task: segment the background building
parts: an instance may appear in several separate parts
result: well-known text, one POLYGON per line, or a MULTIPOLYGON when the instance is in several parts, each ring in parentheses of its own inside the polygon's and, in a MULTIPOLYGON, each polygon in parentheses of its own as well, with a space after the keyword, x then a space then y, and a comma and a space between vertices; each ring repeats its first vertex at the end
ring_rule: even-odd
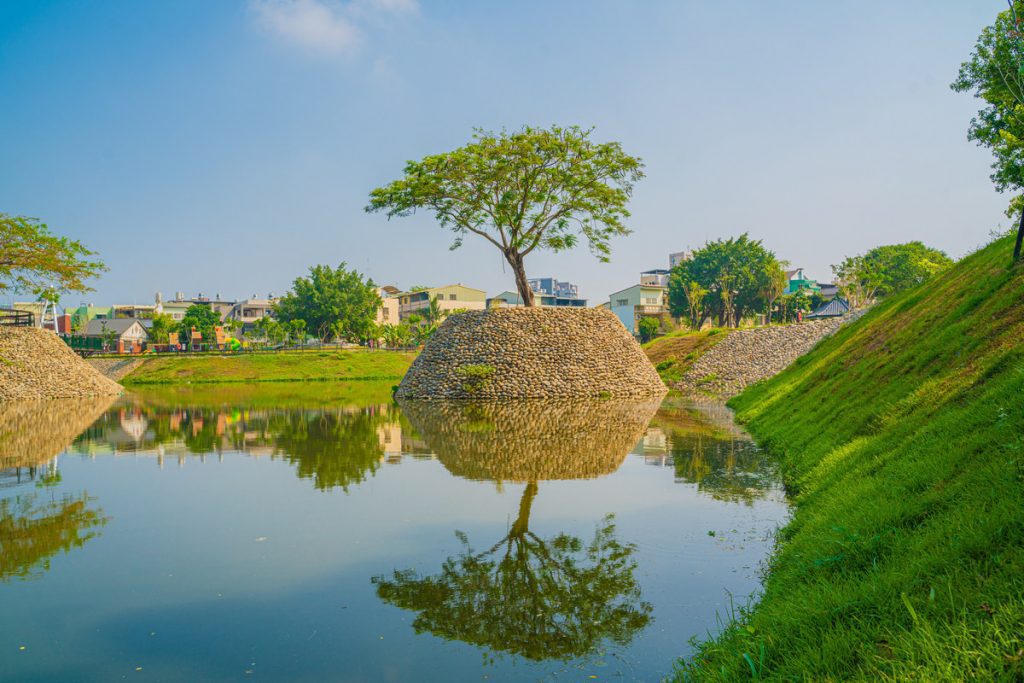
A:
POLYGON ((413 292, 403 292, 397 295, 399 302, 399 316, 402 321, 414 314, 422 315, 423 311, 429 307, 430 301, 436 297, 441 310, 450 312, 457 309, 482 310, 486 307, 486 292, 460 284, 455 284, 442 287, 429 288, 413 292))

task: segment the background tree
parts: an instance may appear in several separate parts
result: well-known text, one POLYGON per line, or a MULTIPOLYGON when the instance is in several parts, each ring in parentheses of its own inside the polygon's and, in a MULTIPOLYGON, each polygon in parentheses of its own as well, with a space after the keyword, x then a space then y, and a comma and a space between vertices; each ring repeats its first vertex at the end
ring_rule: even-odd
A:
POLYGON ((641 342, 645 343, 651 340, 658 332, 661 326, 661 322, 658 318, 650 317, 642 317, 638 323, 638 330, 641 342))
POLYGON ((781 269, 781 265, 772 252, 763 247, 761 241, 751 239, 745 233, 739 237, 705 243, 704 247, 695 251, 691 257, 673 268, 669 281, 669 305, 672 316, 679 317, 693 312, 686 293, 688 289, 695 293, 705 291, 699 308, 701 317, 693 324, 698 329, 709 316, 717 317, 719 326, 736 326, 750 312, 764 310, 764 293, 769 279, 781 269))
POLYGON ((860 308, 869 303, 877 296, 887 296, 921 284, 952 265, 952 260, 944 253, 916 241, 909 243, 876 247, 861 255, 847 258, 832 267, 841 292, 853 308, 860 308))
POLYGON ((789 264, 785 262, 777 262, 776 267, 768 269, 766 276, 762 282, 761 289, 761 296, 764 302, 765 318, 767 323, 771 323, 772 309, 774 305, 787 289, 788 283, 785 269, 789 264))
POLYGON ((193 326, 202 336, 203 342, 210 343, 214 338, 214 327, 220 325, 221 321, 220 316, 208 306, 203 304, 194 304, 187 309, 182 319, 178 324, 178 331, 182 338, 192 342, 192 330, 193 326))
POLYGON ((83 292, 92 290, 83 282, 107 270, 101 261, 90 259, 96 254, 77 241, 51 234, 48 226, 31 218, 0 213, 0 293, 11 288, 17 291, 24 291, 39 295, 51 287, 60 292, 83 292))
POLYGON ((344 261, 335 269, 322 264, 309 268, 309 277, 299 277, 294 280, 292 289, 278 301, 275 310, 278 320, 284 323, 302 319, 310 330, 319 330, 324 323, 329 324, 325 331, 332 336, 325 341, 330 341, 337 334, 352 341, 364 342, 373 336, 376 314, 381 305, 381 300, 372 279, 366 279, 355 270, 348 270, 344 261))
POLYGON ((611 237, 630 233, 623 222, 629 215, 626 206, 635 182, 643 177, 641 160, 623 153, 619 143, 594 143, 590 138, 591 130, 555 126, 549 129, 525 127, 517 132, 496 134, 477 129, 470 144, 448 153, 429 156, 406 165, 404 178, 372 191, 367 212, 386 212, 388 217, 409 215, 419 209, 431 211, 442 226, 456 233, 452 249, 459 247, 467 233, 479 235, 498 248, 513 270, 518 292, 525 306, 534 306, 534 296, 526 275, 524 258, 537 248, 559 251, 576 246, 580 234, 586 237, 591 252, 602 261, 609 261, 611 237))
MULTIPOLYGON (((968 61, 962 63, 957 79, 950 85, 956 92, 971 92, 984 102, 984 106, 971 121, 968 130, 968 139, 990 149, 994 156, 991 178, 998 192, 1018 192, 1024 189, 1024 40, 1020 21, 1024 18, 1024 0, 1010 0, 1008 9, 998 14, 993 24, 983 30, 968 61)), ((1009 217, 1020 216, 1013 258, 1015 262, 1020 258, 1024 233, 1024 197, 1018 195, 1011 201, 1006 213, 1009 217)))
POLYGON ((166 344, 169 340, 169 333, 174 331, 176 324, 171 315, 163 313, 154 312, 151 317, 152 323, 148 331, 150 338, 154 343, 161 344, 166 344))
POLYGON ((698 330, 703 319, 703 311, 704 301, 709 292, 696 281, 686 279, 686 274, 683 269, 673 271, 670 275, 669 300, 670 311, 677 317, 682 317, 688 313, 691 329, 698 330), (675 286, 671 284, 672 278, 676 280, 675 286))

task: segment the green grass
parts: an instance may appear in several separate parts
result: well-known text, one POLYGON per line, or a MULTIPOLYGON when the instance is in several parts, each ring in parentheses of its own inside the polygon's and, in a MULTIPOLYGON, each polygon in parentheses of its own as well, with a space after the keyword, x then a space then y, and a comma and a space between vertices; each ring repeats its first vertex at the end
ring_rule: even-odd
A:
POLYGON ((376 380, 399 381, 416 355, 411 353, 384 351, 347 350, 342 351, 291 352, 209 356, 192 355, 148 357, 141 366, 127 375, 122 381, 124 385, 245 382, 376 380))
POLYGON ((677 331, 663 336, 641 345, 649 359, 654 365, 664 383, 670 387, 681 380, 683 375, 702 354, 725 337, 728 331, 721 328, 713 328, 699 332, 677 331))
POLYGON ((394 383, 390 381, 356 381, 352 382, 334 382, 326 384, 314 382, 209 383, 168 385, 164 384, 138 385, 132 387, 127 395, 128 399, 140 399, 147 405, 160 407, 197 406, 211 407, 216 406, 256 409, 275 408, 294 406, 309 408, 344 405, 349 406, 371 406, 391 403, 394 383))
POLYGON ((730 403, 755 437, 779 458, 785 480, 796 504, 793 520, 781 531, 759 603, 725 616, 723 630, 705 643, 676 671, 679 680, 1003 680, 1024 681, 1024 266, 1008 269, 1013 243, 1004 238, 970 256, 934 281, 878 305, 859 322, 845 327, 777 377, 748 389, 730 403))

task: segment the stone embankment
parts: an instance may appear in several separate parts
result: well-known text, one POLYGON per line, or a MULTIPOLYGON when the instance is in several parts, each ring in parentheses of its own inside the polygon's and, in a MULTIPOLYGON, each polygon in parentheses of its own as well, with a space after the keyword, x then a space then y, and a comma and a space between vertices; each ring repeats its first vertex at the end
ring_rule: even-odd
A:
POLYGON ((634 339, 610 311, 598 309, 514 308, 455 314, 446 319, 414 362, 395 393, 398 398, 494 399, 515 398, 592 397, 641 397, 662 395, 667 391, 656 371, 634 339))
POLYGON ((85 361, 110 380, 118 382, 145 362, 143 358, 90 358, 85 361))
POLYGON ((70 398, 93 396, 116 396, 122 392, 122 387, 89 365, 70 349, 63 341, 50 331, 34 328, 0 326, 0 400, 70 398))
POLYGON ((810 321, 793 325, 763 327, 733 331, 696 360, 674 387, 684 393, 699 397, 730 398, 749 385, 775 375, 813 348, 821 339, 833 333, 842 325, 858 318, 859 312, 844 317, 810 321))

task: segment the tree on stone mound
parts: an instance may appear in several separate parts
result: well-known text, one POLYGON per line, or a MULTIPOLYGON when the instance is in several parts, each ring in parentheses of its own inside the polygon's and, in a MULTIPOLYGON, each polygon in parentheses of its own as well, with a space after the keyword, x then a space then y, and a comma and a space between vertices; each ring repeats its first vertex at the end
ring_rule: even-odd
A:
POLYGON ((611 236, 630 234, 623 221, 630 215, 626 208, 635 182, 643 177, 641 160, 625 154, 618 142, 596 143, 590 139, 591 129, 554 126, 548 129, 526 127, 514 132, 492 133, 477 129, 470 144, 455 150, 407 163, 404 177, 372 191, 367 212, 385 212, 389 217, 410 215, 420 208, 432 212, 442 226, 456 233, 452 249, 459 247, 467 233, 479 235, 497 247, 513 270, 519 295, 525 306, 534 306, 534 296, 528 282, 523 259, 536 249, 560 251, 574 247, 583 234, 592 253, 603 262, 609 261, 611 236))
POLYGON ((105 272, 106 268, 99 260, 91 260, 95 253, 85 247, 78 241, 52 234, 47 226, 36 219, 0 213, 0 292, 11 289, 39 294, 52 289, 58 292, 80 292, 91 291, 84 281, 105 272))

